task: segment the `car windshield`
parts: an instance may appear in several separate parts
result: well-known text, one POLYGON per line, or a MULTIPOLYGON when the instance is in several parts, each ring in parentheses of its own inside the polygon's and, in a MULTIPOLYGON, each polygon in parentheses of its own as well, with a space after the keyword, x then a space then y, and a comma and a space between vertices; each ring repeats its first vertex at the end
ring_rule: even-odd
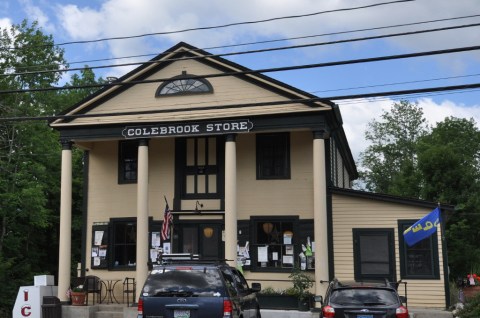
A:
POLYGON ((393 290, 385 289, 359 288, 351 288, 347 289, 338 289, 333 291, 330 297, 330 303, 343 306, 359 306, 357 305, 366 306, 388 306, 396 304, 399 302, 396 294, 393 290))
POLYGON ((222 280, 219 271, 215 269, 199 268, 186 267, 184 268, 174 268, 156 269, 151 272, 145 284, 143 291, 143 295, 154 296, 180 296, 184 297, 193 296, 217 296, 219 297, 224 295, 222 280))

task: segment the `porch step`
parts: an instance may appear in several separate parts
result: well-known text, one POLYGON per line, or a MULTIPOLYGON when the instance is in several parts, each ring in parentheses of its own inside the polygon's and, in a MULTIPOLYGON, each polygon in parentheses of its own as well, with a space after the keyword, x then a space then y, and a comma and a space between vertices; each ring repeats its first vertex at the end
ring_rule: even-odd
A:
POLYGON ((94 314, 94 318, 123 318, 124 316, 124 306, 118 305, 99 305, 98 308, 98 312, 97 310, 94 314))

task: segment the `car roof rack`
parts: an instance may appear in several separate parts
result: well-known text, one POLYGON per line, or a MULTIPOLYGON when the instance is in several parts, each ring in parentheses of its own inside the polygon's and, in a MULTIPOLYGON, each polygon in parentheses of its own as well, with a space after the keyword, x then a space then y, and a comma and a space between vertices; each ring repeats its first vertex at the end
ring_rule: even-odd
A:
POLYGON ((166 254, 160 255, 157 259, 157 265, 166 265, 175 263, 204 264, 212 264, 216 265, 221 264, 225 264, 230 260, 224 259, 202 259, 199 254, 185 253, 177 253, 173 254, 166 254))
POLYGON ((375 285, 379 287, 398 288, 398 284, 401 282, 391 282, 386 278, 371 279, 358 281, 341 281, 336 278, 334 278, 331 282, 334 288, 349 287, 358 287, 363 285, 367 286, 375 284, 375 285))

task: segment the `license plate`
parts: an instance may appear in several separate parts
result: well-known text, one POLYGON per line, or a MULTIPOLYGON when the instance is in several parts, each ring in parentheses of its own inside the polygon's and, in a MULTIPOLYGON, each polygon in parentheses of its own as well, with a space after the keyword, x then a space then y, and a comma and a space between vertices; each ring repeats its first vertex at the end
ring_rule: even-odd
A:
POLYGON ((363 315, 357 315, 357 318, 373 318, 373 315, 365 315, 361 314, 363 315))
MULTIPOLYGON (((190 311, 188 310, 174 310, 174 318, 190 318, 190 311)), ((372 318, 371 316, 370 318, 372 318)))

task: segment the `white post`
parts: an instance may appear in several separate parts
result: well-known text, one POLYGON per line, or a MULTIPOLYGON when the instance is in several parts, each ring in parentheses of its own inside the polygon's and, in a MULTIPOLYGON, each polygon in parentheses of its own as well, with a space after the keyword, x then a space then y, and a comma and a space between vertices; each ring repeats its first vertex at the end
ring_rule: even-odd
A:
POLYGON ((148 275, 148 253, 149 249, 148 244, 148 218, 149 214, 148 209, 148 148, 148 144, 147 140, 140 140, 138 151, 137 182, 137 222, 136 267, 136 282, 138 287, 136 290, 136 299, 138 300, 141 294, 141 289, 148 275))
POLYGON ((226 140, 225 151, 225 258, 233 261, 228 261, 229 265, 236 267, 237 249, 237 193, 236 146, 235 135, 228 135, 226 140))
POLYGON ((315 291, 316 295, 324 295, 328 284, 320 283, 320 281, 329 281, 329 267, 327 214, 326 179, 325 144, 322 133, 314 133, 313 148, 313 171, 314 223, 315 255, 315 291))
POLYGON ((58 286, 57 297, 63 302, 67 302, 68 300, 66 293, 70 287, 71 269, 71 234, 72 212, 72 160, 71 141, 62 141, 61 185, 60 202, 60 223, 59 246, 59 259, 58 282, 58 286))

